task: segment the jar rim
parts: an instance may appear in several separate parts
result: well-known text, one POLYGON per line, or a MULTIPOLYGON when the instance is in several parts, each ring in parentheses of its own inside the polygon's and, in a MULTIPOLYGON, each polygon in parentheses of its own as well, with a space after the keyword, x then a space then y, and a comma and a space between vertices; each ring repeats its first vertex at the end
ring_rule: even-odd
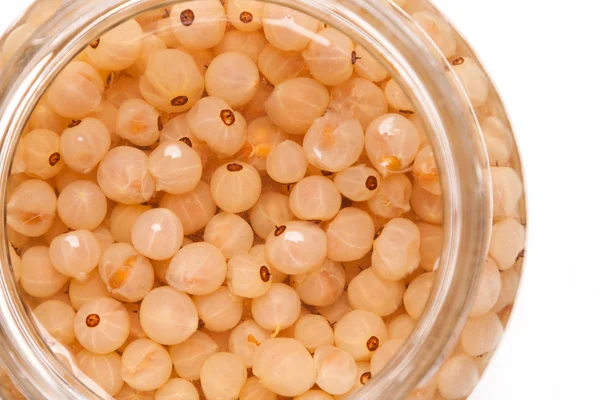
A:
MULTIPOLYGON (((490 172, 480 128, 469 100, 445 58, 410 16, 391 1, 366 2, 362 0, 262 0, 296 9, 335 26, 364 46, 389 69, 392 77, 409 85, 407 93, 421 114, 437 160, 444 163, 440 171, 444 203, 444 248, 440 257, 440 272, 427 311, 405 345, 383 372, 351 399, 394 399, 407 397, 413 388, 430 375, 456 343, 466 320, 480 268, 486 256, 492 225, 492 194, 490 172)), ((0 76, 0 138, 0 181, 6 182, 19 138, 35 105, 52 80, 77 53, 102 33, 144 11, 177 3, 179 0, 75 0, 64 7, 29 40, 23 50, 6 65, 0 76)), ((16 382, 33 398, 103 398, 83 383, 58 360, 40 335, 34 335, 37 329, 18 293, 9 268, 2 267, 0 287, 0 342, 8 352, 0 354, 12 375, 19 370, 16 382)), ((3 266, 10 265, 7 240, 0 247, 0 260, 3 266)), ((6 208, 0 215, 0 233, 6 238, 6 208)), ((0 202, 6 207, 7 194, 5 190, 0 192, 0 202)))

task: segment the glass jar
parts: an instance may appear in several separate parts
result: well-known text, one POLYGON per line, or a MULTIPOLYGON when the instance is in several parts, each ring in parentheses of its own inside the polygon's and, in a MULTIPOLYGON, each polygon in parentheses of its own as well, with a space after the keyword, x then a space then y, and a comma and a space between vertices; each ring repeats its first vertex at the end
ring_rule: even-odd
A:
MULTIPOLYGON (((521 176, 521 165, 517 148, 511 144, 508 156, 499 161, 494 149, 497 129, 508 132, 508 142, 514 141, 506 113, 496 90, 490 82, 484 97, 471 92, 472 79, 489 80, 483 69, 476 78, 459 70, 465 62, 474 63, 476 72, 481 68, 476 55, 460 35, 448 24, 448 32, 438 32, 426 22, 432 18, 445 19, 435 7, 425 0, 382 0, 366 2, 362 0, 265 0, 302 11, 338 29, 369 51, 389 72, 409 96, 415 110, 407 110, 426 132, 436 157, 443 194, 443 249, 437 263, 436 280, 428 305, 412 335, 382 373, 376 377, 352 399, 440 399, 433 377, 446 359, 454 353, 465 354, 458 343, 468 319, 492 239, 495 224, 509 217, 524 225, 526 221, 524 197, 519 196, 519 207, 506 213, 496 210, 504 200, 502 190, 494 185, 494 168, 511 167, 521 176), (440 42, 449 36, 453 38, 454 46, 446 47, 440 42)), ((75 0, 67 2, 48 0, 36 2, 14 26, 32 34, 22 40, 23 46, 15 46, 15 38, 7 34, 2 40, 5 52, 15 53, 12 58, 2 57, 5 64, 0 76, 0 131, 2 142, 0 157, 0 180, 6 188, 20 135, 25 129, 28 119, 44 91, 70 60, 102 34, 122 22, 151 9, 161 9, 178 2, 171 0, 75 0)), ((4 398, 19 398, 19 391, 31 399, 84 399, 109 398, 69 361, 64 349, 39 329, 30 308, 24 301, 11 267, 5 209, 0 215, 2 271, 0 305, 0 356, 10 379, 4 377, 4 398)), ((521 275, 523 252, 513 265, 500 268, 514 274, 494 310, 506 326, 521 275)), ((477 360, 481 373, 494 351, 490 351, 477 360)), ((0 192, 0 204, 7 205, 7 191, 0 192)))

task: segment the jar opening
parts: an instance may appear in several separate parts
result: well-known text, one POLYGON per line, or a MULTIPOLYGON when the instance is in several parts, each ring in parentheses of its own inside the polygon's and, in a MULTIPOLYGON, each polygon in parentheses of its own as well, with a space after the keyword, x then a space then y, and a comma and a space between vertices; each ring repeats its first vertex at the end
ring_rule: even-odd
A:
MULTIPOLYGON (((437 262, 439 269, 427 308, 413 334, 381 375, 363 374, 359 380, 372 382, 353 398, 378 399, 405 396, 430 373, 454 344, 466 319, 475 281, 487 250, 492 222, 491 187, 483 140, 470 103, 444 57, 406 13, 390 3, 366 3, 362 1, 273 0, 265 1, 302 12, 323 23, 322 28, 335 27, 325 41, 345 43, 339 32, 349 37, 352 50, 343 56, 351 76, 367 55, 381 64, 393 81, 402 82, 398 91, 405 92, 413 109, 395 107, 393 117, 386 115, 379 123, 401 129, 417 120, 431 146, 422 150, 420 142, 409 163, 401 154, 372 153, 368 158, 381 179, 370 173, 365 176, 361 188, 367 192, 381 191, 387 176, 401 176, 414 167, 414 158, 419 158, 418 181, 412 182, 411 191, 405 182, 393 182, 404 188, 400 193, 405 198, 419 196, 420 209, 415 211, 422 220, 444 226, 444 247, 437 262), (418 214, 431 215, 431 221, 425 220, 418 214), (362 46, 364 53, 358 53, 354 44, 362 46)), ((81 51, 105 71, 121 68, 101 50, 110 39, 104 34, 136 16, 160 13, 158 21, 178 18, 181 24, 179 42, 185 47, 193 46, 193 30, 200 17, 190 7, 173 16, 168 7, 179 2, 154 0, 75 1, 64 7, 59 15, 38 31, 22 63, 11 62, 0 76, 0 112, 5 116, 0 122, 3 144, 0 156, 0 178, 7 183, 18 148, 19 137, 44 93, 66 68, 74 68, 74 73, 89 78, 90 99, 96 94, 93 87, 110 90, 124 81, 144 78, 109 73, 99 79, 83 65, 67 66, 81 51)), ((2 343, 19 355, 6 363, 11 370, 16 366, 37 377, 37 381, 21 382, 25 391, 38 394, 47 387, 57 398, 68 393, 85 398, 98 398, 94 391, 82 383, 55 358, 35 327, 7 268, 3 268, 1 307, 4 315, 1 322, 5 330, 15 331, 15 336, 2 338, 2 343)), ((149 114, 148 123, 136 120, 127 139, 139 153, 154 151, 156 140, 173 120, 170 115, 189 110, 203 98, 202 87, 180 88, 162 93, 152 80, 147 78, 146 88, 153 100, 149 112, 140 105, 132 105, 132 116, 140 109, 149 114)), ((217 110, 216 127, 233 132, 245 119, 232 104, 217 101, 209 106, 217 110)), ((331 112, 320 117, 320 130, 328 132, 338 129, 364 131, 371 123, 346 124, 342 112, 331 112)), ((332 183, 344 154, 313 162, 316 176, 332 183)), ((311 93, 318 104, 321 95, 328 112, 329 88, 340 86, 333 74, 327 73, 311 93), (324 87, 326 94, 318 93, 324 87)), ((140 181, 134 203, 150 207, 158 201, 144 176, 140 181)), ((80 129, 90 123, 85 118, 89 113, 82 101, 76 105, 85 109, 80 114, 68 109, 61 117, 70 119, 68 129, 80 129)), ((293 135, 302 121, 282 112, 275 123, 293 135)), ((244 175, 251 169, 238 161, 224 164, 223 179, 232 174, 244 175)), ((299 230, 287 224, 275 227, 274 237, 284 240, 299 230)), ((244 10, 239 15, 239 23, 246 27, 260 20, 259 14, 244 10)), ((70 161, 58 151, 53 151, 46 160, 51 168, 70 161)), ((196 138, 191 135, 176 139, 185 146, 176 148, 180 153, 194 149, 196 138)), ((220 96, 247 105, 242 98, 245 87, 239 87, 220 96)), ((325 226, 330 217, 308 213, 303 219, 317 226, 325 226)), ((273 272, 261 265, 257 276, 265 283, 273 279, 273 272)), ((234 213, 238 211, 234 205, 239 199, 226 194, 221 202, 234 213)), ((382 344, 377 336, 370 336, 365 347, 374 353, 382 344)), ((7 224, 11 212, 6 207, 0 222, 4 237, 8 237, 7 224)), ((212 145, 211 149, 225 157, 231 157, 244 149, 228 154, 227 146, 212 145)), ((87 327, 97 326, 103 316, 88 314, 87 327)), ((387 240, 385 229, 380 227, 373 236, 375 241, 387 240)), ((10 256, 8 244, 2 247, 3 265, 9 265, 10 256)), ((300 81, 294 91, 308 90, 308 81, 300 81)), ((310 73, 318 78, 320 66, 315 62, 310 73)), ((246 58, 237 58, 235 65, 241 70, 246 58)), ((0 201, 8 205, 8 193, 2 192, 0 201)), ((40 134, 41 140, 51 143, 55 138, 40 134)), ((341 103, 348 96, 341 88, 339 93, 341 103)), ((48 167, 43 166, 35 174, 48 173, 48 167)), ((119 203, 127 204, 125 197, 115 197, 119 203)), ((458 58, 451 62, 455 66, 464 64, 458 58)), ((176 49, 163 50, 174 57, 176 49)), ((408 200, 396 208, 410 207, 408 200)), ((261 148, 253 148, 252 154, 260 153, 261 148)), ((121 285, 127 277, 119 275, 121 285)), ((151 182, 158 188, 163 182, 151 182)), ((298 216, 301 204, 293 212, 298 216)), ((263 82, 266 92, 270 83, 263 82)))

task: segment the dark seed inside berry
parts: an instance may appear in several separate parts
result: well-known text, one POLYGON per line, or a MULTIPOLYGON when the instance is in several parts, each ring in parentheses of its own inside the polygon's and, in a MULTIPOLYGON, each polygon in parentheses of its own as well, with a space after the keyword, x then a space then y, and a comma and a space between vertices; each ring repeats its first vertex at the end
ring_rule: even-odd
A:
POLYGON ((247 24, 252 22, 253 20, 253 16, 250 12, 246 11, 243 11, 240 15, 240 21, 247 24))
POLYGON ((49 157, 49 162, 50 166, 55 166, 61 159, 60 153, 56 152, 49 157))
POLYGON ((362 374, 360 378, 360 382, 363 386, 364 385, 372 378, 372 374, 370 372, 366 372, 362 374))
POLYGON ((157 122, 158 127, 159 131, 162 131, 164 129, 163 120, 162 122, 162 118, 163 117, 159 116, 157 122))
POLYGON ((369 176, 366 181, 366 187, 371 191, 373 191, 377 189, 378 185, 378 179, 374 176, 369 176))
POLYGON ((262 266, 260 269, 260 273, 261 279, 263 282, 267 282, 270 280, 271 276, 271 274, 269 270, 266 266, 262 266))
POLYGON ((222 110, 220 114, 220 118, 221 118, 225 125, 230 126, 234 124, 236 120, 234 112, 231 110, 222 110))
POLYGON ((227 170, 231 172, 238 172, 242 170, 243 168, 243 166, 239 164, 235 163, 232 163, 227 165, 227 170))
POLYGON ((185 26, 191 26, 193 23, 195 19, 195 15, 193 11, 189 9, 185 9, 187 10, 182 11, 180 15, 180 19, 181 23, 185 26))
POLYGON ((97 326, 100 322, 100 318, 99 315, 95 314, 91 314, 86 317, 86 325, 89 327, 93 328, 97 326))
POLYGON ((455 66, 463 64, 465 60, 464 59, 463 57, 459 57, 455 59, 450 63, 455 66))
POLYGON ((99 38, 95 40, 90 44, 90 47, 94 49, 95 49, 99 46, 100 42, 100 38, 99 38))
POLYGON ((177 96, 179 97, 175 97, 171 102, 171 105, 174 106, 182 106, 188 103, 188 97, 184 96, 177 96))
POLYGON ((368 350, 372 352, 377 350, 379 347, 380 342, 378 338, 374 336, 372 336, 367 342, 367 346, 368 350))

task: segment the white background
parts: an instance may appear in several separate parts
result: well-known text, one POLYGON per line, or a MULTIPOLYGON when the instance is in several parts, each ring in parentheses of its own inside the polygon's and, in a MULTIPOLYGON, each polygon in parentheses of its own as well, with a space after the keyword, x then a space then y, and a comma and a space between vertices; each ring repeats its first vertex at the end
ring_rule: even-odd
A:
MULTIPOLYGON (((480 55, 500 90, 513 121, 525 162, 530 212, 526 270, 519 299, 503 344, 471 400, 555 400, 600 399, 598 360, 600 356, 600 210, 600 130, 599 126, 600 106, 600 8, 595 0, 437 0, 439 6, 471 42, 480 55)), ((27 1, 0 0, 3 9, 0 15, 0 32, 24 8, 27 1)))
POLYGON ((525 164, 529 203, 529 239, 525 274, 520 295, 505 340, 471 400, 549 400, 600 399, 598 384, 600 369, 597 361, 600 356, 600 236, 598 229, 600 222, 599 153, 600 77, 598 2, 594 0, 437 0, 438 5, 470 41, 480 55, 499 89, 514 123, 525 164))

